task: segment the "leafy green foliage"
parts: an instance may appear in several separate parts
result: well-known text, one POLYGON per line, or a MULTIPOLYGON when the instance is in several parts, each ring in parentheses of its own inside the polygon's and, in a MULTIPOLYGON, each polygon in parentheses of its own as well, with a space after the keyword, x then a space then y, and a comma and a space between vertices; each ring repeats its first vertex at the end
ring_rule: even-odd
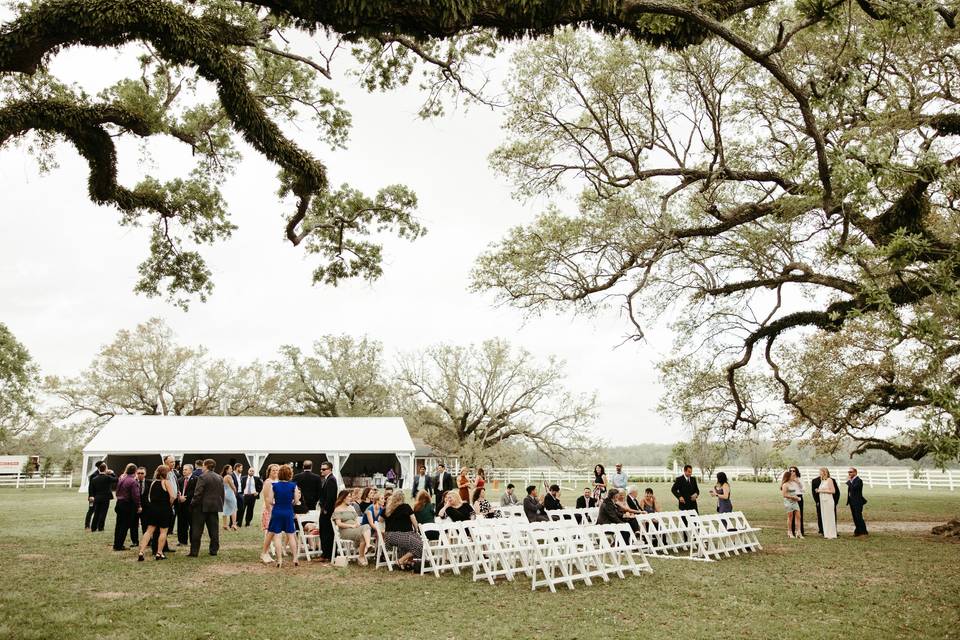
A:
POLYGON ((499 299, 534 313, 557 307, 591 311, 620 299, 635 340, 643 340, 643 326, 669 317, 677 341, 661 367, 668 389, 660 408, 697 432, 706 428, 719 436, 770 429, 783 439, 802 438, 829 452, 854 441, 857 452, 879 449, 903 459, 933 456, 942 465, 958 452, 960 358, 957 295, 960 266, 960 209, 957 205, 958 160, 953 113, 960 76, 950 60, 959 38, 937 6, 915 5, 879 19, 850 11, 846 4, 769 5, 762 19, 732 21, 731 32, 716 28, 717 38, 670 54, 630 40, 607 40, 572 30, 526 45, 514 56, 505 141, 492 156, 493 165, 513 180, 518 196, 548 196, 564 189, 581 189, 576 215, 550 209, 527 226, 515 228, 477 261, 472 287, 497 292, 499 299))
POLYGON ((38 384, 38 370, 25 346, 19 342, 6 325, 0 322, 0 450, 7 450, 10 439, 25 431, 35 414, 36 399, 36 391, 38 384))

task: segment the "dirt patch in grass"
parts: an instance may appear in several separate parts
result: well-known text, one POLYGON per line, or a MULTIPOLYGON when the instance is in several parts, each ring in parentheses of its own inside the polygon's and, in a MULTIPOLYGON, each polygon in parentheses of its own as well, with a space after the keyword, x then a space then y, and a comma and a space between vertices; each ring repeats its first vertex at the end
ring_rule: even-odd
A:
POLYGON ((36 561, 43 560, 47 559, 47 556, 43 554, 31 554, 20 554, 16 557, 20 560, 29 561, 36 561))
MULTIPOLYGON (((903 533, 912 534, 929 534, 932 526, 931 522, 913 521, 866 521, 868 531, 875 532, 903 533)), ((854 529, 853 525, 840 525, 837 532, 853 534, 854 529)))
POLYGON ((109 600, 125 598, 132 597, 138 597, 134 594, 122 592, 95 592, 90 595, 96 598, 109 600))

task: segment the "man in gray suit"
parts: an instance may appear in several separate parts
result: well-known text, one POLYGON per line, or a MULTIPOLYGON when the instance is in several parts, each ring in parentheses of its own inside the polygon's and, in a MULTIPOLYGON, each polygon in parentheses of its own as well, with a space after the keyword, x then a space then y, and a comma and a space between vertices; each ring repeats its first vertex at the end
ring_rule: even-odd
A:
POLYGON ((213 459, 207 459, 203 461, 204 471, 197 480, 191 504, 191 512, 192 520, 189 556, 197 557, 202 539, 204 524, 206 526, 210 541, 209 552, 211 556, 216 556, 219 549, 219 513, 223 511, 224 501, 224 486, 222 477, 214 471, 216 463, 213 459))

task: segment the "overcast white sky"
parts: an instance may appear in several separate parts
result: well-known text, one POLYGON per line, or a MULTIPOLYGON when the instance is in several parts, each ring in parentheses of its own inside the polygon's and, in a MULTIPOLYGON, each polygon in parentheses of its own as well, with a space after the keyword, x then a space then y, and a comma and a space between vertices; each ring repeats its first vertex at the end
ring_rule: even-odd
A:
MULTIPOLYGON (((430 233, 417 242, 388 241, 385 247, 385 275, 376 283, 348 282, 335 289, 311 285, 312 257, 283 241, 283 217, 289 209, 276 201, 276 167, 247 149, 237 172, 224 187, 232 219, 239 229, 231 240, 203 251, 213 272, 216 288, 210 301, 183 312, 158 299, 150 300, 132 293, 137 266, 146 253, 146 234, 118 226, 118 212, 90 204, 86 192, 87 167, 70 146, 59 147, 59 168, 44 177, 23 150, 7 147, 0 151, 0 318, 29 349, 46 374, 74 374, 88 364, 96 350, 117 332, 155 315, 165 317, 184 343, 206 345, 213 354, 241 361, 272 358, 280 344, 308 345, 324 333, 367 334, 382 341, 389 351, 413 349, 438 341, 466 344, 501 335, 543 357, 553 353, 567 361, 571 391, 598 391, 601 411, 593 431, 613 444, 675 441, 683 432, 657 415, 656 406, 661 391, 653 363, 667 348, 665 333, 652 331, 648 343, 619 345, 628 331, 616 309, 591 319, 560 315, 529 319, 510 308, 493 308, 490 297, 467 293, 468 275, 476 256, 512 226, 530 220, 544 204, 511 200, 509 184, 490 169, 486 160, 500 137, 500 114, 476 107, 425 123, 415 116, 422 98, 412 89, 390 94, 366 94, 352 79, 340 77, 331 85, 343 94, 354 121, 348 150, 333 153, 313 137, 309 123, 296 140, 328 163, 332 185, 347 182, 370 193, 387 184, 402 183, 414 188, 420 200, 419 217, 430 233)), ((126 74, 138 75, 133 58, 115 53, 76 51, 62 57, 53 69, 63 77, 82 78, 86 87, 100 89, 126 74)), ((121 180, 132 185, 147 171, 166 179, 184 172, 185 153, 172 144, 155 145, 152 165, 138 165, 134 147, 121 148, 121 180)))

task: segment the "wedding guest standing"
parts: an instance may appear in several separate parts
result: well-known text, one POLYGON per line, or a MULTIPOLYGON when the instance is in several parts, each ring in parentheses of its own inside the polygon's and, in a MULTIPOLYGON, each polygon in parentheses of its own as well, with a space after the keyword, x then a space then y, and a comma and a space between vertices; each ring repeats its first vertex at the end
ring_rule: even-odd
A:
POLYGON ((628 481, 628 476, 623 470, 622 463, 617 463, 615 466, 615 471, 611 477, 611 482, 612 488, 618 489, 618 491, 622 493, 626 492, 628 481))
POLYGON ((96 461, 94 464, 94 469, 88 478, 88 509, 85 516, 85 523, 84 527, 87 531, 91 530, 91 524, 95 509, 94 504, 94 500, 91 485, 92 481, 100 474, 101 464, 105 470, 106 466, 105 461, 96 461))
POLYGON ((113 549, 117 551, 126 551, 126 538, 129 530, 133 544, 138 545, 137 514, 141 508, 140 488, 136 478, 137 468, 135 464, 128 464, 117 485, 115 510, 116 518, 114 542, 113 549))
POLYGON ((421 466, 418 471, 418 475, 414 477, 411 489, 411 497, 416 498, 420 491, 426 491, 429 497, 432 493, 432 482, 430 476, 426 475, 426 466, 421 466))
POLYGON ((717 498, 717 513, 731 513, 733 510, 731 498, 731 491, 727 476, 724 472, 718 472, 715 487, 710 491, 710 495, 717 498))
POLYGON ((850 508, 855 527, 854 536, 858 536, 869 535, 862 514, 863 508, 867 501, 863 496, 863 480, 859 478, 857 469, 851 467, 848 471, 848 479, 846 484, 848 488, 847 497, 847 504, 850 508))
POLYGON ((259 476, 255 475, 255 470, 252 466, 248 468, 247 475, 243 476, 241 483, 241 493, 244 506, 244 516, 242 526, 249 527, 252 520, 255 506, 263 487, 263 483, 259 476))
POLYGON ((98 475, 90 483, 88 492, 91 499, 94 511, 91 523, 91 532, 103 531, 109 509, 109 505, 113 498, 113 489, 117 480, 108 469, 106 463, 101 463, 98 475))
POLYGON ((822 467, 819 471, 819 477, 812 482, 813 494, 817 509, 818 527, 822 536, 826 539, 837 539, 836 516, 836 504, 839 499, 839 490, 834 480, 830 475, 829 470, 822 467))
POLYGON ((144 550, 149 546, 155 534, 158 538, 156 546, 155 559, 160 560, 166 559, 164 552, 168 532, 173 520, 173 512, 172 507, 175 497, 171 494, 168 484, 168 478, 171 473, 167 465, 161 465, 156 468, 149 491, 149 502, 145 519, 148 526, 146 531, 140 542, 138 561, 144 561, 144 550))
POLYGON ((594 470, 594 481, 593 498, 598 502, 604 498, 606 494, 607 484, 607 478, 604 466, 601 464, 596 464, 594 470))
MULTIPOLYGON (((262 494, 263 498, 263 510, 261 518, 261 528, 264 533, 264 542, 266 543, 272 508, 272 499, 271 488, 273 483, 278 480, 279 468, 279 464, 270 464, 267 468, 267 477, 263 484, 262 494)), ((272 554, 273 548, 265 544, 269 549, 272 554)))
POLYGON ((275 553, 276 564, 278 568, 282 567, 283 550, 279 534, 286 534, 287 542, 293 554, 293 566, 299 566, 298 557, 298 544, 294 516, 294 503, 300 500, 300 490, 292 480, 293 476, 292 470, 289 466, 285 465, 278 470, 278 479, 271 484, 270 496, 264 499, 271 503, 271 513, 267 536, 262 547, 261 560, 268 565, 273 560, 268 552, 269 545, 276 540, 275 553))
POLYGON ((320 496, 321 490, 323 483, 322 477, 313 472, 313 464, 312 460, 304 460, 303 465, 303 471, 294 476, 293 480, 300 490, 301 494, 300 504, 295 506, 295 512, 299 514, 303 514, 316 509, 320 496))
POLYGON ((797 537, 803 537, 804 529, 804 511, 803 486, 801 478, 801 474, 798 467, 792 465, 788 470, 794 473, 798 491, 797 495, 798 499, 799 516, 797 517, 796 526, 794 533, 797 537))
POLYGON ((464 466, 460 471, 457 482, 458 491, 461 501, 465 502, 469 501, 470 493, 470 481, 468 475, 468 469, 464 466))
POLYGON ((215 472, 216 461, 208 458, 203 461, 203 470, 196 483, 191 506, 192 521, 191 525, 190 556, 198 557, 204 526, 210 538, 209 549, 210 556, 217 556, 219 549, 219 513, 223 511, 224 503, 224 485, 222 477, 215 472))
POLYGON ((485 472, 483 468, 477 468, 477 476, 475 484, 475 489, 485 488, 486 481, 485 472))
POLYGON ((679 510, 692 510, 698 512, 697 500, 699 496, 699 491, 697 481, 692 472, 692 466, 688 464, 683 467, 683 474, 677 477, 671 488, 671 493, 678 499, 679 510))
POLYGON ((453 479, 450 473, 446 469, 445 465, 441 463, 437 468, 437 474, 433 484, 434 488, 434 494, 436 505, 436 511, 439 512, 445 503, 444 499, 447 492, 453 489, 453 479))
POLYGON ((190 528, 192 525, 192 500, 195 489, 198 476, 194 473, 195 469, 194 465, 190 464, 185 464, 182 468, 183 473, 180 480, 181 486, 179 501, 179 510, 180 514, 177 519, 177 534, 178 544, 188 547, 190 543, 190 528))
POLYGON ((224 491, 223 520, 223 529, 235 531, 239 529, 236 525, 237 499, 237 494, 232 467, 231 465, 225 465, 221 474, 223 479, 224 491))
MULTIPOLYGON (((323 482, 318 506, 321 512, 320 521, 321 561, 332 561, 333 553, 334 533, 331 518, 339 490, 337 478, 332 474, 332 462, 324 461, 320 467, 323 482)), ((402 496, 402 492, 398 491, 402 496)))
POLYGON ((789 470, 782 475, 780 489, 787 516, 787 534, 788 538, 803 538, 802 534, 795 534, 797 520, 799 519, 799 483, 794 472, 789 470))

